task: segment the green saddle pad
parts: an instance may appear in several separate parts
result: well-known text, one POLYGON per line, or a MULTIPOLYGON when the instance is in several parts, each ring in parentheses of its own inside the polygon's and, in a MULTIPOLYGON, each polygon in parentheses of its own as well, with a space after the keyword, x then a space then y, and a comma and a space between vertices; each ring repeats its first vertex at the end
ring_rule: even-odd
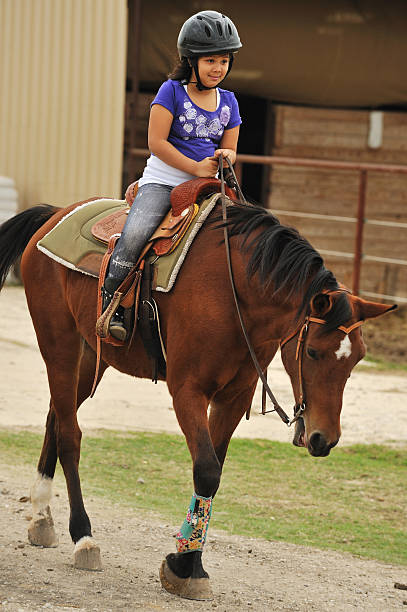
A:
MULTIPOLYGON (((119 210, 127 208, 126 201, 105 198, 96 200, 80 205, 63 217, 54 228, 43 237, 37 244, 37 248, 48 256, 64 266, 82 273, 97 277, 99 276, 77 266, 85 256, 92 256, 97 262, 101 261, 107 249, 105 245, 94 238, 91 232, 93 225, 105 217, 119 210)), ((174 284, 179 271, 195 236, 214 207, 220 196, 218 192, 204 199, 200 206, 199 211, 177 247, 172 253, 162 256, 151 255, 151 260, 154 260, 154 273, 153 288, 157 291, 166 292, 170 291, 174 284)))

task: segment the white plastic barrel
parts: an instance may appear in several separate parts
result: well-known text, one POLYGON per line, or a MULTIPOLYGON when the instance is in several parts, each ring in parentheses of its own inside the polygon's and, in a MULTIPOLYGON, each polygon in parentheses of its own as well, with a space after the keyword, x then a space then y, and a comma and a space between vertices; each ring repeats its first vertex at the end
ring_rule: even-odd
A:
MULTIPOLYGON (((8 177, 0 176, 0 225, 16 214, 18 210, 18 194, 13 179, 8 177)), ((14 284, 19 281, 14 269, 11 269, 9 274, 6 280, 6 284, 14 284)))
POLYGON ((18 209, 18 194, 13 179, 8 177, 0 176, 0 224, 16 214, 18 209))

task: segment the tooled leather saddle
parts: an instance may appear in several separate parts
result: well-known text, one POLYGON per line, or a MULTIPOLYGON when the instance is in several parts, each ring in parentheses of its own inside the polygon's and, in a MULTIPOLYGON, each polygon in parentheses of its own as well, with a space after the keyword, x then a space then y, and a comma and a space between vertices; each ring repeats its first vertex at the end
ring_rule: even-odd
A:
MULTIPOLYGON (((149 240, 142 253, 141 259, 146 253, 151 247, 157 255, 163 255, 172 252, 184 234, 196 214, 194 206, 210 194, 220 192, 220 180, 213 178, 198 178, 180 184, 173 189, 170 196, 171 209, 149 240)), ((99 241, 108 244, 111 237, 121 233, 127 218, 128 210, 124 209, 113 213, 94 224, 91 231, 94 237, 99 241)), ((126 202, 131 206, 137 193, 137 181, 128 187, 126 193, 126 202)), ((236 197, 234 191, 226 186, 226 195, 232 199, 236 197)))
MULTIPOLYGON (((98 337, 106 342, 116 345, 123 345, 122 341, 117 340, 110 335, 109 330, 110 319, 120 305, 131 314, 132 325, 133 329, 131 334, 133 338, 140 294, 141 280, 143 276, 146 254, 152 249, 156 255, 160 256, 168 254, 174 250, 184 235, 199 209, 198 203, 210 194, 221 192, 221 184, 219 180, 214 178, 198 178, 181 184, 173 189, 170 196, 171 208, 167 215, 146 244, 135 266, 117 290, 108 308, 101 314, 102 304, 101 291, 112 252, 125 223, 128 211, 122 210, 115 212, 94 224, 92 231, 93 236, 98 240, 108 245, 107 251, 102 261, 99 277, 98 302, 96 333, 98 337)), ((126 200, 130 207, 134 200, 137 190, 136 184, 132 183, 126 191, 126 200)), ((233 200, 236 196, 235 192, 226 186, 225 194, 233 200)))

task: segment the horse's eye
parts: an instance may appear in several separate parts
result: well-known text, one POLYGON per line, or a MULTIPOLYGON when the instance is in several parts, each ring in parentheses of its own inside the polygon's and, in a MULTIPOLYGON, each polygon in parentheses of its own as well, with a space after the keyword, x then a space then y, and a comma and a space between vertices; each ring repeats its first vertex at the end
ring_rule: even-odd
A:
POLYGON ((316 360, 318 359, 318 354, 316 350, 312 348, 308 347, 307 348, 307 354, 311 359, 316 360))

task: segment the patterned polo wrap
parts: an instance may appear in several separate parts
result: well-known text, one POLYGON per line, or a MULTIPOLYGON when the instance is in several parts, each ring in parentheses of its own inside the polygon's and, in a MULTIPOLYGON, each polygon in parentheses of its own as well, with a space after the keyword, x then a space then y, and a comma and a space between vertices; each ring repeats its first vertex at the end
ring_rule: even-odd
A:
POLYGON ((212 497, 207 498, 198 496, 195 492, 192 497, 190 505, 188 509, 186 518, 183 523, 176 537, 177 541, 177 552, 182 553, 193 551, 202 551, 205 543, 207 532, 212 510, 212 497))

